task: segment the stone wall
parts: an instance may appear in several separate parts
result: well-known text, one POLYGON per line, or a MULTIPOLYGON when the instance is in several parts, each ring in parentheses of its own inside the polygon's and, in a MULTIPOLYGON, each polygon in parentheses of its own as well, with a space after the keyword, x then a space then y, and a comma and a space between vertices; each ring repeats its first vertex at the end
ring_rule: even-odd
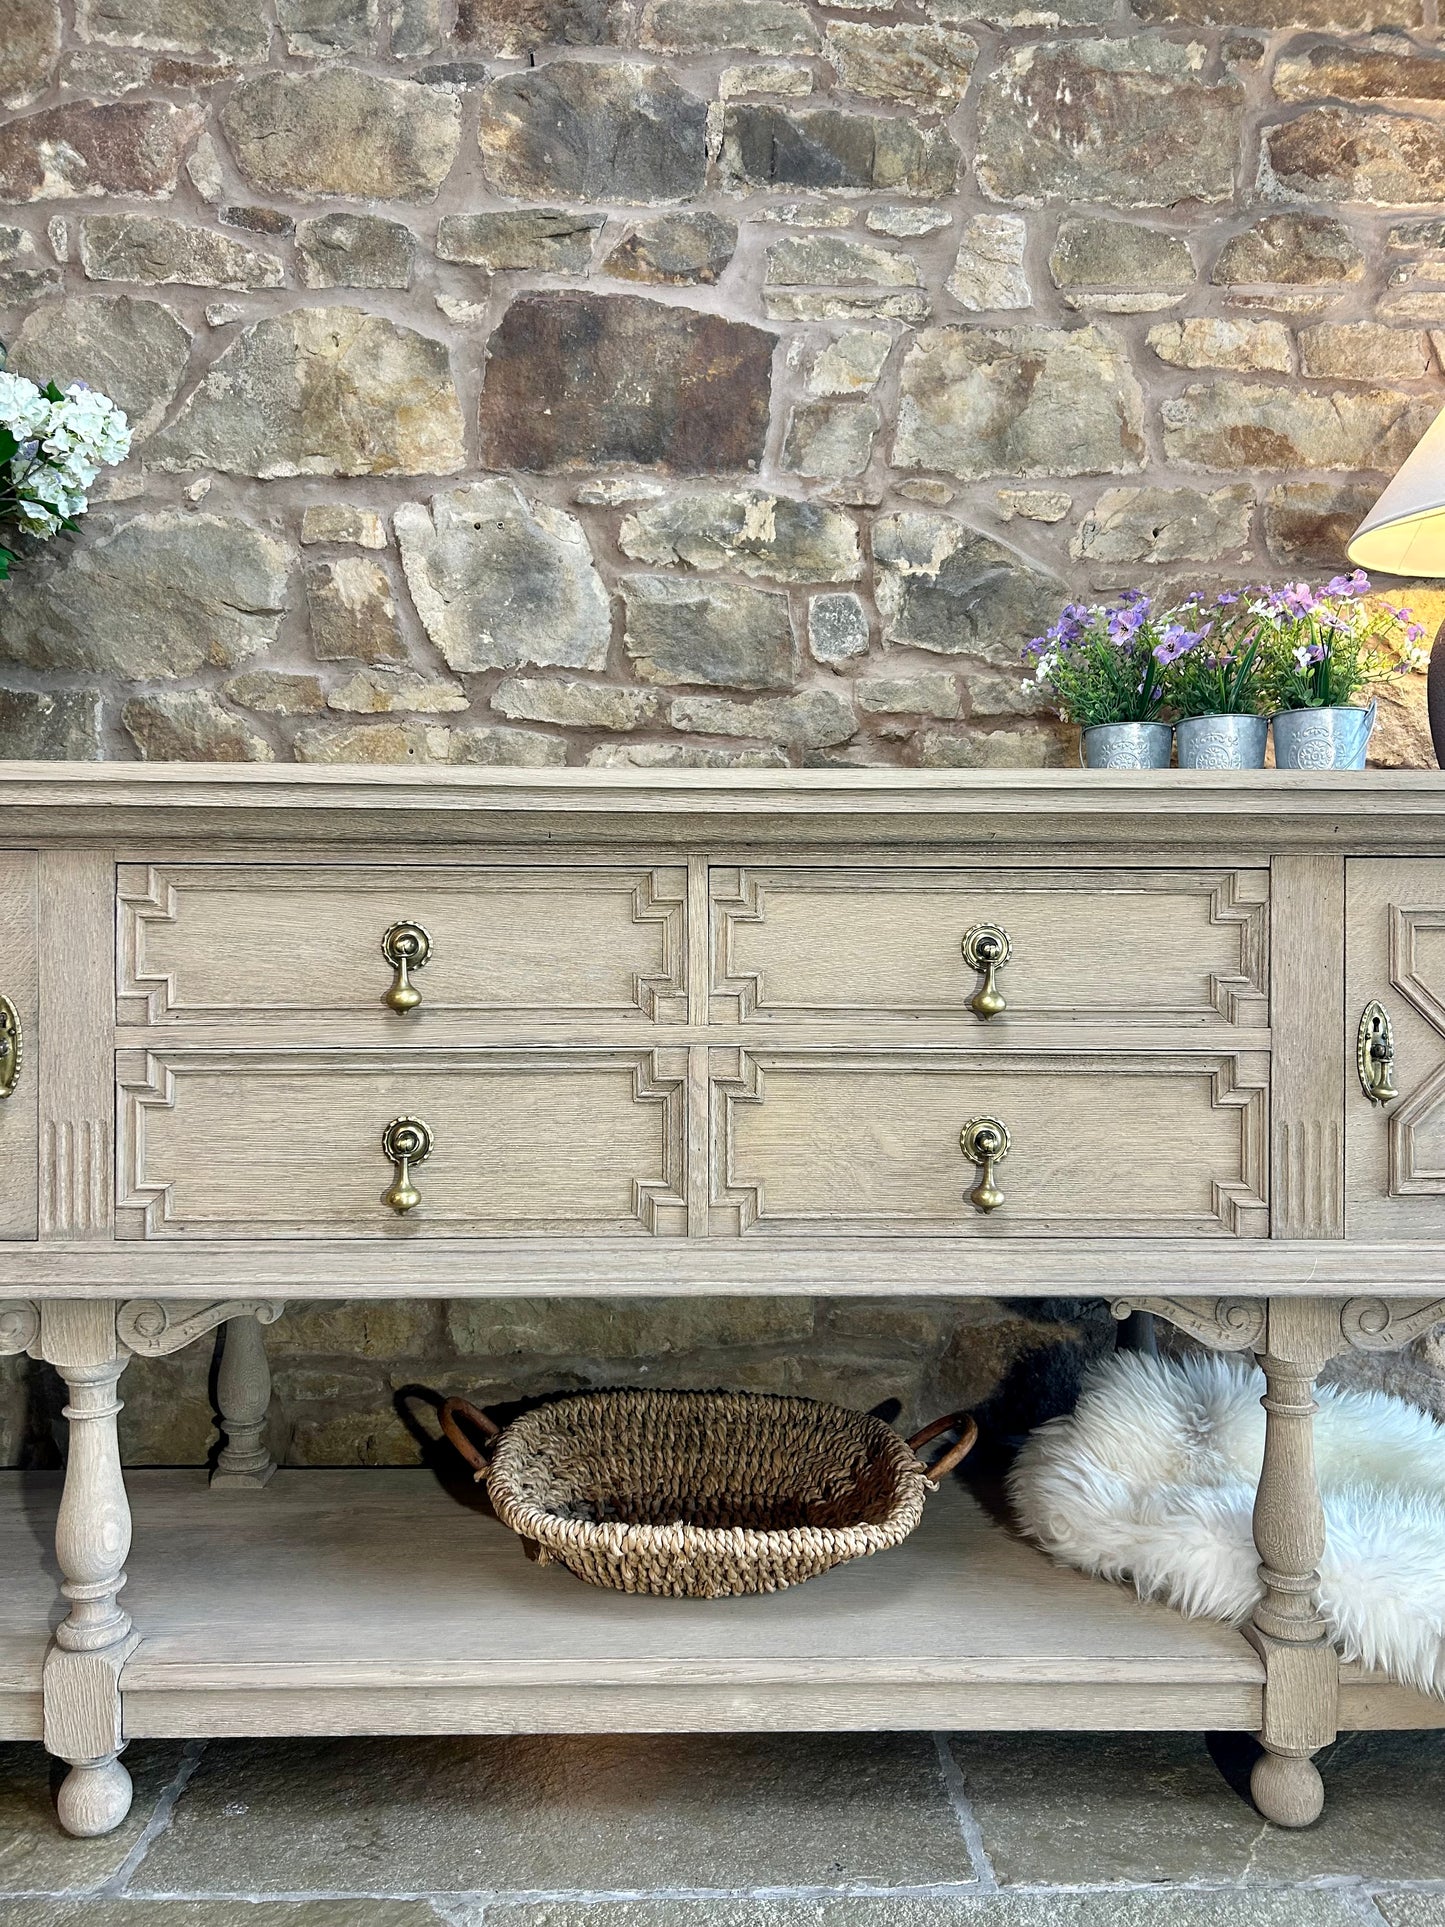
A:
MULTIPOLYGON (((0 331, 20 372, 91 380, 128 408, 138 443, 76 540, 26 564, 0 598, 0 754, 539 765, 1052 764, 1073 752, 1021 683, 1018 649, 1069 594, 1134 582, 1209 584, 1336 569, 1345 535, 1434 413, 1445 315, 1445 63, 1434 0, 508 0, 4 0, 0 34, 0 331)), ((277 1446, 303 1462, 409 1456, 394 1393, 412 1379, 500 1398, 610 1379, 796 1386, 868 1404, 896 1395, 910 1419, 994 1393, 1006 1427, 1048 1408, 1080 1353, 1106 1339, 1098 1308, 734 1305, 313 1308, 277 1326, 277 1446)), ((128 1450, 137 1458, 200 1458, 208 1440, 205 1349, 129 1373, 128 1450)), ((0 1460, 53 1451, 54 1386, 16 1364, 0 1383, 0 1460)), ((1424 760, 1415 707, 1397 689, 1383 759, 1424 760)))

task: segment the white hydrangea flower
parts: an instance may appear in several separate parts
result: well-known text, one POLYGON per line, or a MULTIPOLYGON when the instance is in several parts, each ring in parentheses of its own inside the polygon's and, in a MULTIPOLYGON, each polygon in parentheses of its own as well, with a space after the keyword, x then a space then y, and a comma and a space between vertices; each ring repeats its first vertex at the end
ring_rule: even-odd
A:
POLYGON ((35 384, 23 377, 0 370, 0 426, 6 427, 21 442, 41 434, 48 426, 53 406, 35 384))

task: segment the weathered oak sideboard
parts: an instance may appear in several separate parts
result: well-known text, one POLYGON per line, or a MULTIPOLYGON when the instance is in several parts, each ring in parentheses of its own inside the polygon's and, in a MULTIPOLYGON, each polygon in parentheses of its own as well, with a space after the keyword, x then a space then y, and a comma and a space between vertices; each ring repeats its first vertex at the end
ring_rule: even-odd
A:
POLYGON ((136 1735, 839 1728, 1231 1728, 1261 1735, 1254 1797, 1271 1819, 1306 1824, 1323 1800, 1313 1755, 1341 1727, 1445 1724, 1445 1709, 1336 1661, 1312 1599, 1323 1528, 1311 1457, 1312 1381, 1346 1347, 1393 1348, 1445 1317, 1445 783, 1436 774, 439 771, 3 764, 0 787, 0 1349, 46 1358, 67 1382, 70 1450, 49 1551, 33 1476, 0 1475, 0 1737, 39 1737, 69 1765, 59 1815, 75 1834, 117 1825, 131 1797, 120 1751, 136 1735), (269 1473, 263 1328, 290 1299, 720 1293, 1090 1295, 1162 1314, 1209 1344, 1259 1354, 1271 1394, 1255 1528, 1266 1592, 1246 1632, 1184 1619, 1047 1563, 953 1485, 906 1546, 781 1595, 708 1603, 607 1595, 529 1564, 511 1535, 417 1470, 269 1473), (226 1325, 218 1471, 121 1473, 116 1430, 120 1376, 226 1325))

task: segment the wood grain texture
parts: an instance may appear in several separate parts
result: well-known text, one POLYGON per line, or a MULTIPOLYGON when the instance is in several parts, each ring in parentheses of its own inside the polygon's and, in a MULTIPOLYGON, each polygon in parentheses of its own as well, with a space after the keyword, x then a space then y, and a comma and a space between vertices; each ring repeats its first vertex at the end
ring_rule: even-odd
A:
POLYGON ((0 1103, 0 1241, 35 1239, 39 1228, 38 1196, 40 1092, 44 1059, 39 1010, 37 860, 32 853, 0 852, 0 992, 9 997, 21 1020, 23 1061, 11 1095, 0 1103))
POLYGON ((1337 1239, 1344 1234, 1343 1185, 1344 1027, 1343 943, 1345 920, 1343 861, 1335 856, 1278 857, 1272 865, 1271 942, 1271 1029, 1274 1045, 1271 1085, 1272 1127, 1272 1232, 1278 1238, 1337 1239))

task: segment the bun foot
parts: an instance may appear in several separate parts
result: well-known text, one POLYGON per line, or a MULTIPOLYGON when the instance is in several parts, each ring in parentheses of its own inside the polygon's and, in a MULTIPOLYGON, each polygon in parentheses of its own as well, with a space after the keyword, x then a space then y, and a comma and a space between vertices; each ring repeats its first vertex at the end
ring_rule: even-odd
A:
POLYGON ((1309 1757, 1295 1757, 1264 1751, 1251 1771, 1250 1790, 1256 1807, 1265 1818, 1283 1827, 1302 1828, 1313 1824, 1321 1815, 1324 1802, 1324 1785, 1318 1769, 1309 1757))
POLYGON ((131 1776, 116 1756, 100 1762, 74 1765, 62 1784, 57 1799, 58 1818, 65 1831, 74 1837, 94 1837, 110 1833, 124 1820, 131 1807, 133 1792, 131 1776))

